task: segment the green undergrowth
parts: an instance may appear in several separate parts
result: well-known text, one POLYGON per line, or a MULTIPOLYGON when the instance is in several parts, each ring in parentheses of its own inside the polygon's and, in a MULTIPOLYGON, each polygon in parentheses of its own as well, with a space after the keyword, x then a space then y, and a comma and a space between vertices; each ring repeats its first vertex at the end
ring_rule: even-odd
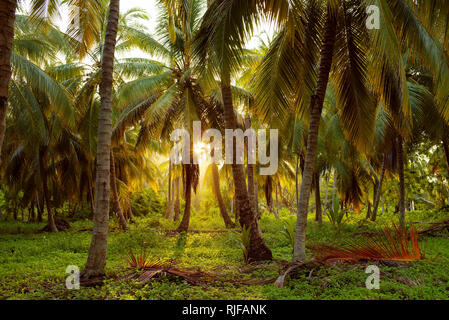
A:
MULTIPOLYGON (((449 234, 443 233, 435 237, 422 238, 420 244, 425 256, 425 260, 402 266, 380 266, 380 290, 368 290, 364 284, 368 275, 364 272, 367 265, 336 264, 300 273, 296 278, 287 280, 283 289, 270 284, 260 285, 238 285, 229 283, 228 279, 274 279, 279 275, 283 261, 290 261, 292 251, 291 242, 283 231, 286 221, 296 218, 283 208, 278 221, 271 213, 264 212, 260 224, 266 243, 272 250, 275 261, 260 265, 245 265, 241 251, 235 240, 240 235, 232 230, 226 233, 206 233, 166 236, 164 230, 176 228, 176 224, 164 220, 160 214, 149 215, 137 218, 137 223, 130 225, 130 229, 125 233, 119 231, 116 219, 112 219, 109 238, 107 268, 108 279, 102 287, 69 290, 65 288, 66 267, 73 264, 81 269, 85 263, 90 243, 92 223, 88 220, 71 222, 70 231, 53 234, 38 232, 46 223, 37 224, 18 222, 0 222, 0 299, 449 299, 449 274, 447 270, 449 259, 449 234), (139 252, 144 246, 151 254, 162 258, 175 260, 179 269, 198 269, 215 274, 220 281, 216 283, 202 286, 192 285, 181 279, 166 277, 142 285, 133 280, 125 280, 120 277, 131 273, 126 264, 126 257, 129 250, 139 252)), ((336 231, 326 220, 321 227, 309 216, 307 239, 309 243, 317 242, 338 243, 350 238, 363 237, 365 233, 374 231, 397 218, 394 214, 382 214, 376 223, 366 222, 363 213, 358 214, 352 213, 340 231, 336 231)), ((206 212, 192 212, 191 228, 195 230, 226 230, 217 210, 214 208, 206 212)), ((448 212, 407 212, 407 222, 448 220, 448 212)))

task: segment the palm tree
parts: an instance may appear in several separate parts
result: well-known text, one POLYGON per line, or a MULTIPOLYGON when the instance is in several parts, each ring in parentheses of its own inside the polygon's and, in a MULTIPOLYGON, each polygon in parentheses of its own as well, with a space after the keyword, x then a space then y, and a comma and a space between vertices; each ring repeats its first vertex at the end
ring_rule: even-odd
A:
MULTIPOLYGON (((63 52, 66 44, 60 31, 48 24, 45 28, 31 26, 27 16, 16 15, 16 37, 13 43, 13 51, 11 56, 12 70, 12 76, 9 89, 11 109, 9 121, 6 131, 7 141, 4 146, 8 161, 5 169, 7 177, 12 178, 11 182, 17 191, 24 190, 23 205, 32 205, 37 197, 44 201, 47 208, 50 231, 58 231, 53 216, 52 204, 58 200, 53 191, 58 180, 58 175, 62 172, 60 164, 71 156, 70 150, 76 141, 69 131, 73 130, 74 118, 73 105, 69 90, 59 83, 63 69, 68 75, 72 72, 68 66, 57 68, 53 68, 46 65, 56 61, 56 53, 63 52), (46 39, 47 33, 53 36, 46 39), (63 140, 65 144, 59 144, 63 140)), ((71 192, 73 184, 68 183, 59 195, 71 192)), ((39 211, 42 212, 44 202, 39 201, 39 211)))
POLYGON ((0 167, 1 163, 2 148, 6 127, 6 119, 8 104, 8 95, 9 83, 12 71, 11 70, 11 58, 13 46, 14 30, 15 12, 17 5, 17 0, 5 0, 0 5, 0 18, 2 22, 0 29, 0 48, 0 167))
MULTIPOLYGON (((146 35, 146 46, 140 46, 144 51, 155 52, 166 64, 153 62, 154 67, 152 76, 142 77, 125 84, 119 90, 117 104, 126 106, 114 130, 114 137, 121 134, 125 129, 135 125, 140 125, 138 145, 142 146, 154 139, 160 139, 169 140, 169 134, 176 128, 183 127, 192 135, 193 126, 192 121, 199 120, 203 129, 210 127, 224 130, 221 95, 215 82, 210 83, 203 78, 198 70, 201 66, 212 63, 207 60, 197 64, 192 58, 192 39, 199 32, 198 27, 201 20, 202 1, 193 1, 191 7, 185 7, 183 3, 174 1, 172 4, 176 6, 174 23, 170 22, 169 13, 172 8, 162 7, 162 13, 157 30, 160 41, 156 40, 150 35, 146 35)), ((184 195, 186 202, 183 218, 177 230, 181 232, 187 231, 190 219, 191 189, 197 185, 199 175, 198 166, 194 165, 183 164, 184 195)), ((234 87, 234 95, 238 97, 247 93, 234 87)))
MULTIPOLYGON (((0 166, 1 164, 1 154, 6 125, 6 119, 8 104, 8 90, 11 73, 11 59, 14 34, 14 24, 16 16, 16 8, 18 4, 18 0, 7 0, 1 2, 0 9, 0 17, 4 22, 0 27, 0 102, 0 166)), ((102 16, 97 14, 101 12, 105 0, 101 0, 93 2, 89 0, 69 0, 65 2, 69 5, 72 19, 76 19, 81 24, 72 26, 69 30, 72 37, 81 38, 79 51, 80 57, 84 57, 85 53, 89 48, 92 43, 95 34, 100 28, 101 23, 100 18, 102 16)), ((31 20, 46 23, 57 14, 60 1, 36 0, 31 0, 31 20)))
MULTIPOLYGON (((252 29, 255 23, 259 18, 259 13, 266 12, 272 14, 272 18, 280 22, 286 19, 289 11, 289 2, 271 0, 250 2, 234 0, 216 0, 211 2, 203 18, 203 22, 195 40, 195 55, 198 61, 212 61, 210 68, 205 71, 219 76, 224 113, 225 128, 234 130, 238 128, 237 119, 234 108, 231 82, 232 76, 237 70, 242 56, 244 40, 252 29)), ((236 199, 241 227, 250 229, 250 238, 249 259, 256 261, 272 259, 272 253, 265 244, 262 238, 254 210, 248 192, 243 165, 239 165, 233 160, 232 169, 236 199)))
POLYGON ((234 227, 235 225, 230 218, 221 194, 220 188, 220 184, 219 177, 220 179, 219 170, 217 164, 213 162, 210 165, 211 168, 212 182, 213 191, 217 200, 218 205, 219 207, 220 213, 224 221, 226 227, 229 228, 234 227))
POLYGON ((101 97, 101 103, 98 126, 97 158, 95 198, 94 221, 92 236, 92 240, 86 265, 82 273, 82 278, 86 280, 92 278, 103 276, 106 263, 107 241, 109 223, 110 172, 111 137, 112 133, 112 97, 114 57, 119 17, 120 0, 112 0, 110 1, 102 59, 102 74, 99 92, 101 97))

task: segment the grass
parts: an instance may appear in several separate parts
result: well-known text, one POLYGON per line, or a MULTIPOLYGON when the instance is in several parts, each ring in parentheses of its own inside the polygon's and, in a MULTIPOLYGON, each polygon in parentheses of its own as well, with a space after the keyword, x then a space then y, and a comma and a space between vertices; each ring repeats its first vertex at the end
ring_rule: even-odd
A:
MULTIPOLYGON (((210 286, 193 286, 182 280, 171 278, 165 278, 142 285, 132 280, 118 279, 130 272, 126 264, 126 258, 130 248, 136 251, 146 245, 151 253, 165 259, 174 259, 179 262, 178 268, 199 268, 204 271, 220 274, 222 279, 237 278, 250 278, 271 279, 280 274, 279 260, 290 260, 292 250, 290 241, 282 231, 285 219, 293 219, 286 210, 281 210, 281 220, 276 220, 272 214, 264 213, 260 224, 267 244, 272 250, 276 261, 257 268, 246 266, 241 249, 235 242, 236 233, 222 233, 192 234, 166 237, 160 230, 176 227, 174 223, 165 221, 158 215, 142 217, 125 233, 119 232, 116 220, 111 221, 111 232, 109 238, 107 268, 108 279, 103 287, 68 290, 65 286, 67 265, 77 265, 81 270, 86 261, 91 235, 90 231, 81 231, 92 227, 90 220, 71 222, 71 231, 54 234, 36 232, 44 225, 15 222, 0 222, 0 299, 449 299, 449 274, 446 269, 449 262, 449 234, 443 234, 439 237, 422 239, 420 243, 425 255, 425 260, 402 267, 380 266, 381 276, 380 290, 369 290, 365 288, 365 265, 337 264, 314 270, 311 275, 306 270, 295 279, 289 279, 282 290, 272 284, 260 285, 234 285, 224 281, 210 286)), ((365 231, 370 231, 388 224, 394 217, 387 214, 381 215, 377 224, 363 222, 363 214, 353 215, 338 234, 327 221, 320 227, 313 220, 309 221, 307 239, 311 242, 339 242, 365 231)), ((191 228, 200 230, 225 229, 218 212, 212 210, 209 215, 193 212, 191 228)), ((407 216, 408 221, 436 221, 449 217, 429 212, 410 212, 407 216)))

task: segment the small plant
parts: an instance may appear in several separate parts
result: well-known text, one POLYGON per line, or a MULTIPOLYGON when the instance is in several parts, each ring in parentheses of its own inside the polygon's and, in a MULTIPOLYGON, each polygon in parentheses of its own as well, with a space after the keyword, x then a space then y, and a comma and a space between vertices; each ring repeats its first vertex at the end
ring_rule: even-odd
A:
POLYGON ((327 210, 326 214, 330 222, 337 231, 338 232, 340 231, 342 226, 346 223, 347 219, 344 217, 348 215, 346 210, 341 210, 339 206, 339 201, 338 196, 335 196, 332 202, 332 206, 327 210))
POLYGON ((136 254, 130 248, 128 253, 127 260, 129 267, 133 268, 144 269, 151 268, 160 269, 164 268, 165 262, 164 260, 156 256, 151 256, 145 248, 141 248, 140 252, 136 254))
POLYGON ((249 255, 250 241, 250 231, 251 227, 247 227, 243 226, 240 238, 235 238, 233 239, 242 250, 243 252, 244 261, 248 264, 250 261, 249 255))
POLYGON ((296 223, 294 219, 288 219, 284 221, 282 232, 288 240, 293 248, 294 246, 295 231, 296 223))

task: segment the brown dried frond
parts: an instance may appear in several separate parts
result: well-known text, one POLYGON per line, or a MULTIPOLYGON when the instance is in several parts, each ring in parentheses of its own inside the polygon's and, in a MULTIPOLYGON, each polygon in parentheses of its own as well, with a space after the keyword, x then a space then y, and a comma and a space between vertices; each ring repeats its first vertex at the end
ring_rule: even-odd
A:
POLYGON ((340 260, 351 261, 369 260, 409 262, 421 259, 421 255, 418 240, 418 234, 414 226, 410 227, 410 236, 404 227, 399 227, 393 224, 393 228, 386 228, 380 233, 359 239, 349 240, 341 247, 322 244, 308 246, 320 260, 324 262, 340 260))

